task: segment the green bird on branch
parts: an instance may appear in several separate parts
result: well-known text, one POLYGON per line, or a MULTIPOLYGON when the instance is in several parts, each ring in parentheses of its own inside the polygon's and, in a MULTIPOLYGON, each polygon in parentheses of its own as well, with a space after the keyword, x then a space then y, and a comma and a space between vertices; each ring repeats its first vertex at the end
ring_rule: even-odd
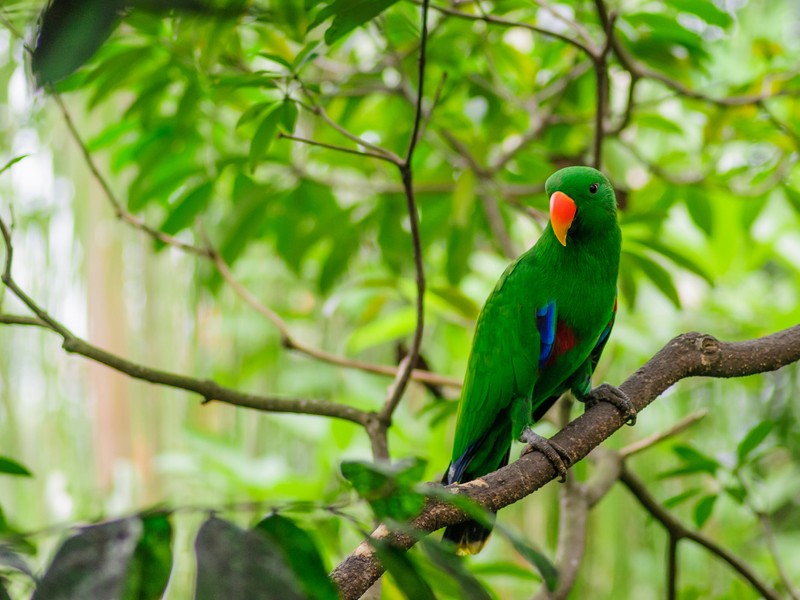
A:
MULTIPOLYGON (((592 390, 591 377, 609 337, 616 315, 617 280, 621 249, 621 237, 614 191, 606 176, 591 167, 568 167, 553 174, 546 182, 546 192, 550 198, 550 222, 538 242, 508 267, 485 303, 478 320, 460 400, 452 459, 443 481, 447 484, 471 481, 507 465, 513 439, 529 442, 531 450, 538 450, 548 458, 564 480, 571 458, 561 447, 531 431, 531 425, 541 419, 561 395, 568 391, 585 404, 604 400, 616 405, 633 426, 637 414, 626 394, 606 383, 592 390)), ((472 520, 447 528, 443 537, 456 543, 459 555, 479 553, 492 530, 472 520)))

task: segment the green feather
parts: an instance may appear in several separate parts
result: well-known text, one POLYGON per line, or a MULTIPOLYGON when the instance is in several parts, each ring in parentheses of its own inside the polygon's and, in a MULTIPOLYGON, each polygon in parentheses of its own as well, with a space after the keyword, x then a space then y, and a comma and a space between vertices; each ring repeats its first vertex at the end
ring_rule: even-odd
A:
MULTIPOLYGON (((600 172, 588 167, 570 167, 557 172, 545 183, 548 197, 558 190, 570 197, 577 207, 564 247, 557 239, 550 223, 535 245, 508 267, 487 300, 479 316, 461 395, 450 470, 444 479, 447 483, 468 481, 486 474, 507 463, 510 445, 534 419, 534 414, 541 416, 560 395, 571 388, 582 398, 587 391, 586 385, 602 348, 596 349, 602 333, 613 318, 621 243, 621 236, 616 214, 616 200, 610 183, 600 172), (556 305, 556 320, 571 329, 576 343, 567 351, 557 345, 565 340, 557 336, 553 359, 539 368, 540 342, 536 311, 552 301, 556 305), (592 184, 599 184, 592 194, 592 184)), ((473 525, 470 540, 457 538, 465 528, 456 526, 446 533, 446 538, 476 546, 473 525)))

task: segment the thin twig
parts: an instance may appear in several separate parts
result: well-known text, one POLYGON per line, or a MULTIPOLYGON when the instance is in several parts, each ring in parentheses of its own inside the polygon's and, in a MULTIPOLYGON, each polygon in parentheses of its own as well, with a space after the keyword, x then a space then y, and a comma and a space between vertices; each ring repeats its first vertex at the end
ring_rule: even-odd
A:
POLYGON ((29 321, 21 324, 38 326, 61 335, 63 349, 67 352, 81 355, 137 379, 160 385, 181 389, 199 394, 206 402, 219 401, 234 405, 265 411, 314 415, 344 419, 366 427, 374 418, 372 414, 349 406, 319 400, 250 394, 222 386, 211 380, 203 380, 147 367, 122 358, 93 345, 76 335, 67 327, 52 316, 21 289, 12 276, 13 246, 10 231, 4 220, 0 217, 0 227, 6 251, 6 257, 2 280, 6 287, 38 317, 38 322, 29 321))
POLYGON ((149 226, 140 218, 127 211, 117 197, 106 180, 100 172, 85 141, 80 134, 61 96, 53 91, 51 95, 58 106, 73 139, 78 145, 86 163, 96 180, 100 185, 111 204, 118 219, 147 234, 156 240, 189 253, 207 257, 207 251, 203 248, 184 241, 149 226))
POLYGON ((779 594, 760 579, 756 573, 741 559, 726 549, 706 537, 702 533, 687 528, 679 521, 653 497, 639 478, 623 466, 620 480, 647 511, 666 528, 671 538, 677 541, 684 538, 692 541, 701 546, 725 562, 745 579, 763 596, 769 600, 779 600, 779 594))
POLYGON ((387 155, 375 152, 365 151, 317 141, 279 132, 278 138, 288 139, 309 145, 345 153, 374 158, 386 161, 395 164, 395 161, 387 155))
POLYGON ((407 202, 412 240, 417 289, 416 308, 416 325, 409 352, 401 362, 399 372, 387 392, 387 398, 379 415, 387 427, 408 383, 412 369, 418 360, 424 328, 424 295, 426 286, 419 225, 419 218, 413 184, 413 156, 418 143, 418 139, 423 113, 423 102, 428 26, 428 14, 429 0, 423 0, 420 52, 418 63, 418 87, 414 122, 404 161, 399 167, 407 202))
MULTIPOLYGON (((503 27, 516 28, 522 28, 550 37, 558 39, 571 45, 579 49, 591 57, 595 57, 595 49, 588 46, 583 42, 557 32, 539 27, 535 25, 519 21, 513 21, 489 15, 474 15, 450 8, 431 4, 431 8, 445 15, 466 20, 475 21, 479 21, 503 27)), ((421 0, 415 0, 418 4, 421 0)))
MULTIPOLYGON (((208 242, 211 258, 222 277, 235 293, 246 303, 272 323, 280 333, 282 342, 285 347, 321 361, 347 368, 351 368, 383 376, 395 377, 398 371, 397 367, 386 365, 380 365, 346 358, 323 351, 306 344, 296 339, 292 333, 288 325, 280 316, 267 306, 262 303, 235 277, 227 264, 219 253, 208 242)), ((414 369, 411 374, 412 379, 424 383, 457 388, 461 387, 462 381, 458 379, 419 369, 414 369)))
POLYGON ((647 437, 632 443, 626 446, 619 451, 619 455, 624 459, 639 453, 669 438, 676 436, 707 416, 708 411, 704 409, 690 414, 679 421, 672 426, 665 430, 657 432, 647 437))

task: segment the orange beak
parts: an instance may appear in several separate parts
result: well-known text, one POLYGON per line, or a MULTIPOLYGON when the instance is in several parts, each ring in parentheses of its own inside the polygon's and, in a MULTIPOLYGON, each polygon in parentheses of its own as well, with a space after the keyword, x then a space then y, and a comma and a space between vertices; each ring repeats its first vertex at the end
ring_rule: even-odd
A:
POLYGON ((566 238, 567 232, 572 224, 576 211, 576 206, 573 200, 563 192, 557 191, 550 196, 550 218, 552 228, 559 242, 566 247, 566 238))

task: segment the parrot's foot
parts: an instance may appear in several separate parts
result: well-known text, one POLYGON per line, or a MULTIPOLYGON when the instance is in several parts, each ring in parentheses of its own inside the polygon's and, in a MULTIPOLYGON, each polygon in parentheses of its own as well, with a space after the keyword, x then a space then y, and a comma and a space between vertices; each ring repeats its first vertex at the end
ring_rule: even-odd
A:
POLYGON ((565 449, 557 443, 549 439, 543 437, 533 431, 530 427, 526 427, 523 431, 520 441, 530 444, 521 452, 521 457, 533 451, 538 451, 546 457, 559 475, 559 481, 563 483, 566 479, 567 468, 572 464, 572 459, 565 449))
POLYGON ((591 390, 584 401, 587 408, 594 406, 597 402, 604 401, 609 403, 616 407, 625 419, 627 424, 631 426, 635 425, 637 418, 637 414, 636 410, 628 396, 618 388, 609 384, 605 383, 591 390))

